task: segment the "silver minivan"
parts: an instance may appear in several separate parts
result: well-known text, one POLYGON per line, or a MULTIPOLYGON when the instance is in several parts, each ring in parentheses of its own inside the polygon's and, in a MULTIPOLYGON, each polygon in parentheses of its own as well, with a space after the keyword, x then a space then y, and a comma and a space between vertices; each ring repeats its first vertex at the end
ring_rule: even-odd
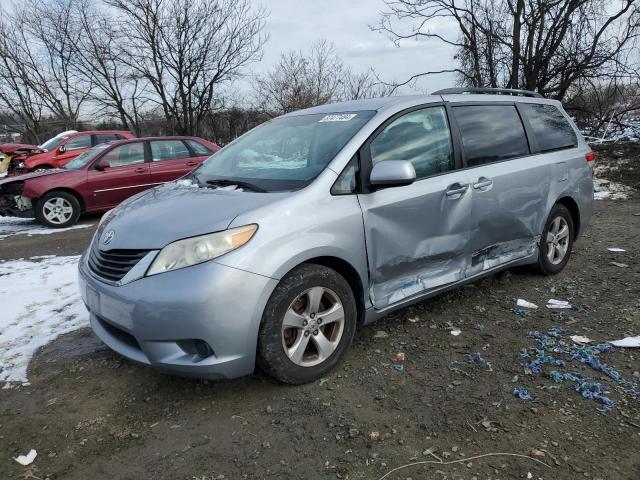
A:
POLYGON ((205 378, 235 377, 251 373, 257 364, 280 381, 297 384, 315 380, 333 368, 346 352, 358 325, 368 324, 392 311, 508 267, 534 263, 544 275, 560 273, 568 261, 575 238, 585 229, 592 212, 593 189, 592 174, 593 153, 559 103, 525 91, 484 89, 447 89, 428 96, 392 97, 332 104, 290 113, 258 126, 218 152, 185 178, 136 195, 105 215, 79 265, 80 286, 94 332, 112 349, 133 360, 168 372, 205 378))

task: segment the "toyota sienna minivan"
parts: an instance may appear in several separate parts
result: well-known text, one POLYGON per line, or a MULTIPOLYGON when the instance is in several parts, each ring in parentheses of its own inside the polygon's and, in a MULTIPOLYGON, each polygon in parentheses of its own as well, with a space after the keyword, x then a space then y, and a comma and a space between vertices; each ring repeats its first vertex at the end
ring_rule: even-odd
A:
POLYGON ((286 114, 255 128, 218 152, 186 177, 132 197, 105 215, 79 265, 80 286, 94 332, 112 349, 133 360, 172 373, 207 378, 248 375, 258 365, 280 381, 296 384, 315 380, 333 368, 345 354, 357 328, 392 311, 508 267, 533 263, 546 275, 557 274, 567 265, 575 238, 584 230, 592 213, 594 154, 558 102, 527 91, 480 89, 447 89, 428 96, 382 98, 331 104, 286 114))

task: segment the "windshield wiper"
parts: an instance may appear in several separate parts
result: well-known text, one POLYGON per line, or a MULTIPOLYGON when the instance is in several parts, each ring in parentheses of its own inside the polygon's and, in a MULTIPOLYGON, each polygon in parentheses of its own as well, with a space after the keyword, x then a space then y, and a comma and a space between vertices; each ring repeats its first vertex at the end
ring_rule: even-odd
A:
POLYGON ((241 188, 261 193, 267 192, 268 191, 256 185, 252 184, 248 182, 226 179, 217 179, 213 180, 207 180, 206 183, 211 186, 221 187, 234 185, 241 188))

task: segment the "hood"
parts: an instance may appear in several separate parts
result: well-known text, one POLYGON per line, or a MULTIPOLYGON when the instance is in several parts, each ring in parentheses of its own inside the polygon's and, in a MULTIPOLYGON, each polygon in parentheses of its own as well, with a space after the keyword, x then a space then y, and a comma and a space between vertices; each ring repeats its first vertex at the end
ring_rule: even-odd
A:
POLYGON ((69 172, 72 170, 60 169, 51 169, 41 172, 34 172, 21 175, 15 176, 6 177, 0 180, 0 185, 1 185, 13 182, 18 182, 40 177, 52 175, 56 175, 69 172))
POLYGON ((17 151, 28 150, 35 150, 40 148, 35 145, 21 144, 9 143, 5 143, 0 145, 0 152, 5 153, 13 153, 17 151))
MULTIPOLYGON (((101 239, 103 232, 113 230, 114 235, 108 249, 159 249, 176 240, 226 230, 235 217, 250 210, 275 202, 285 197, 288 193, 259 193, 220 188, 216 189, 199 187, 188 180, 179 180, 150 190, 129 199, 118 206, 99 228, 96 237, 101 239)), ((100 248, 107 249, 100 243, 100 248)))

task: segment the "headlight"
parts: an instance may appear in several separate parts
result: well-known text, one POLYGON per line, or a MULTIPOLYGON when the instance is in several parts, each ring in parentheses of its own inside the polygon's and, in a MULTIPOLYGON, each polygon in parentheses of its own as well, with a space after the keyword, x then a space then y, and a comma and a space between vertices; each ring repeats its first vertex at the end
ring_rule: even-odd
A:
POLYGON ((110 209, 112 210, 109 210, 105 213, 102 216, 99 222, 98 227, 110 216, 114 209, 110 209))
POLYGON ((22 161, 18 163, 18 168, 22 169, 25 168, 25 163, 26 162, 22 161))
POLYGON ((238 248, 248 242, 258 229, 258 225, 253 224, 211 234, 179 240, 164 247, 156 257, 145 276, 153 275, 190 266, 205 262, 218 257, 238 248))

